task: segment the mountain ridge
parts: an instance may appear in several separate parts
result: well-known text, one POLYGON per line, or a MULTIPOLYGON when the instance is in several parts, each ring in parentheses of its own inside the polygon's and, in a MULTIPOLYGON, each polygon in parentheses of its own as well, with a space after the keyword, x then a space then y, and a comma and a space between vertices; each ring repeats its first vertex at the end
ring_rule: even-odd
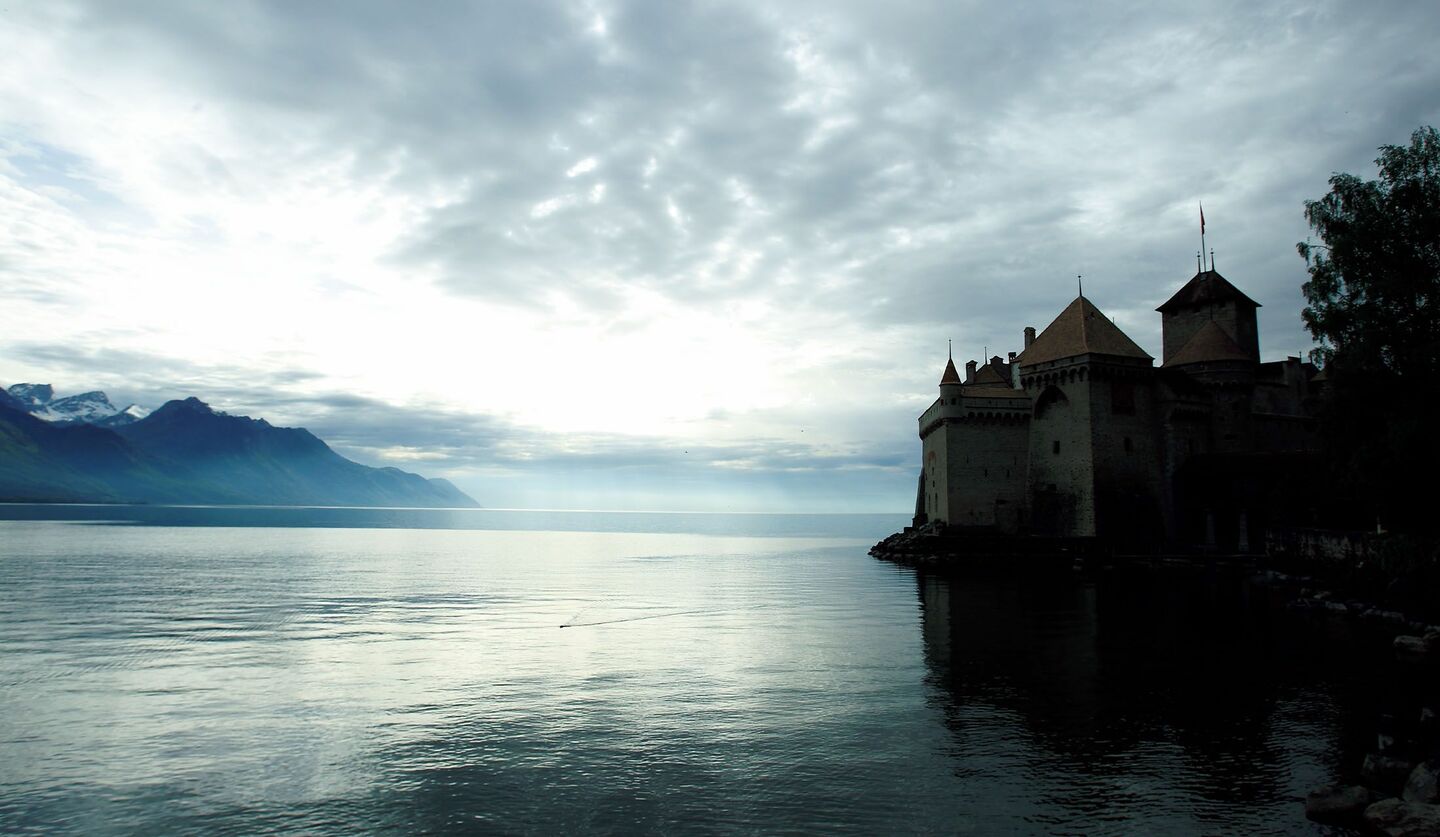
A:
POLYGON ((12 386, 0 403, 0 501, 108 502, 445 507, 479 507, 475 501, 447 480, 432 479, 391 467, 374 468, 346 459, 304 428, 275 427, 265 420, 222 413, 194 397, 170 401, 144 417, 114 428, 86 422, 48 422, 26 410, 32 389, 17 397, 12 386))
POLYGON ((44 420, 56 423, 84 423, 113 427, 131 423, 144 417, 148 412, 132 403, 123 409, 117 408, 103 391, 94 390, 56 399, 53 386, 46 384, 18 383, 4 390, 8 398, 6 403, 12 401, 19 404, 19 408, 44 420))

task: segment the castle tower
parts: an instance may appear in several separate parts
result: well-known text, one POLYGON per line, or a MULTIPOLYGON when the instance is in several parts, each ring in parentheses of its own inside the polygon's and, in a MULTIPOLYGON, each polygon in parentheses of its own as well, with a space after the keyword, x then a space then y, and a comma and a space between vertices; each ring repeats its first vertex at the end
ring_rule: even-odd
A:
POLYGON ((943 523, 952 528, 1018 533, 1024 511, 1024 474, 1030 408, 1026 394, 1009 383, 1010 366, 995 356, 982 369, 973 361, 966 365, 968 380, 962 380, 951 358, 940 380, 939 397, 919 419, 919 433, 922 444, 922 475, 917 497, 916 521, 943 523))
POLYGON ((1168 365, 1173 357, 1188 343, 1206 323, 1213 322, 1256 363, 1260 360, 1256 311, 1259 306, 1213 269, 1199 272, 1168 300, 1156 310, 1162 314, 1163 348, 1163 362, 1168 365))
POLYGON ((1112 531, 1135 531, 1136 520, 1142 533, 1162 526, 1157 479, 1157 450, 1154 414, 1153 360, 1089 300, 1080 295, 1018 356, 1020 382, 1033 402, 1029 439, 1029 474, 1030 529, 1038 534, 1072 537, 1105 535, 1112 531))

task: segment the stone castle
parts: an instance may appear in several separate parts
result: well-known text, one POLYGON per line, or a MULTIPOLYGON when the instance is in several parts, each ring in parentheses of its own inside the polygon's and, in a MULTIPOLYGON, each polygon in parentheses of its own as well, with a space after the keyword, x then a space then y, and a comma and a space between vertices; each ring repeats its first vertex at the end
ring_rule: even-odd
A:
POLYGON ((951 358, 939 383, 939 398, 918 418, 923 457, 914 525, 943 524, 947 531, 1104 539, 1137 545, 1194 544, 1243 553, 1258 544, 1294 462, 1315 446, 1310 394, 1324 384, 1313 366, 1295 357, 1267 363, 1260 362, 1256 304, 1210 266, 1201 270, 1158 309, 1162 319, 1164 360, 1159 364, 1081 294, 1040 333, 1026 327, 1022 352, 967 363, 963 380, 951 358))

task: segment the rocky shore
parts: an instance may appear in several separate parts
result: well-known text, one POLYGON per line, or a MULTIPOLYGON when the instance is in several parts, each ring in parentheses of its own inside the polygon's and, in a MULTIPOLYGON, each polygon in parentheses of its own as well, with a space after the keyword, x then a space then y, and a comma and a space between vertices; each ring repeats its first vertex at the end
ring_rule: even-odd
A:
POLYGON ((1393 837, 1440 837, 1440 716, 1440 626, 1418 624, 1396 611, 1385 611, 1356 602, 1334 602, 1323 591, 1291 602, 1291 610, 1307 611, 1318 619, 1353 619, 1377 628, 1396 631, 1390 646, 1400 688, 1395 688, 1390 711, 1376 719, 1375 745, 1359 765, 1352 766, 1353 783, 1318 788, 1306 796, 1305 813, 1313 821, 1350 827, 1393 837))
POLYGON ((1113 552, 1094 538, 1062 538, 1031 536, 1014 536, 982 532, 961 532, 935 523, 893 534, 872 547, 868 554, 882 560, 935 572, 1013 571, 1018 562, 1027 568, 1041 567, 1067 569, 1097 559, 1112 557, 1113 552))

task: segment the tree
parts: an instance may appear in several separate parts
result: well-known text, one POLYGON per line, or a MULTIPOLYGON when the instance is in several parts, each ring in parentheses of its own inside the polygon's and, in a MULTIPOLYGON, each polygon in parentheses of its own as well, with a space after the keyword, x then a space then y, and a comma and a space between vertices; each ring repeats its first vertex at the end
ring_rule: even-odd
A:
POLYGON ((1341 172, 1330 177, 1331 193, 1305 204, 1305 218, 1323 244, 1297 244, 1311 278, 1301 287, 1307 302, 1301 318, 1319 345, 1310 356, 1325 367, 1329 391, 1321 417, 1323 433, 1341 485, 1345 485, 1361 510, 1399 529, 1436 530, 1428 488, 1440 473, 1440 445, 1426 409, 1440 379, 1440 136, 1432 126, 1415 130, 1408 146, 1382 145, 1378 159, 1379 178, 1369 181, 1341 172))
POLYGON ((1297 244, 1311 278, 1302 287, 1308 305, 1301 313, 1307 328, 1320 345, 1312 355, 1324 364, 1344 355, 1349 362, 1405 378, 1434 379, 1440 347, 1440 134, 1431 126, 1414 131, 1409 146, 1382 146, 1377 161, 1381 177, 1369 182, 1344 172, 1332 175, 1330 194, 1305 204, 1305 218, 1325 245, 1297 244))

